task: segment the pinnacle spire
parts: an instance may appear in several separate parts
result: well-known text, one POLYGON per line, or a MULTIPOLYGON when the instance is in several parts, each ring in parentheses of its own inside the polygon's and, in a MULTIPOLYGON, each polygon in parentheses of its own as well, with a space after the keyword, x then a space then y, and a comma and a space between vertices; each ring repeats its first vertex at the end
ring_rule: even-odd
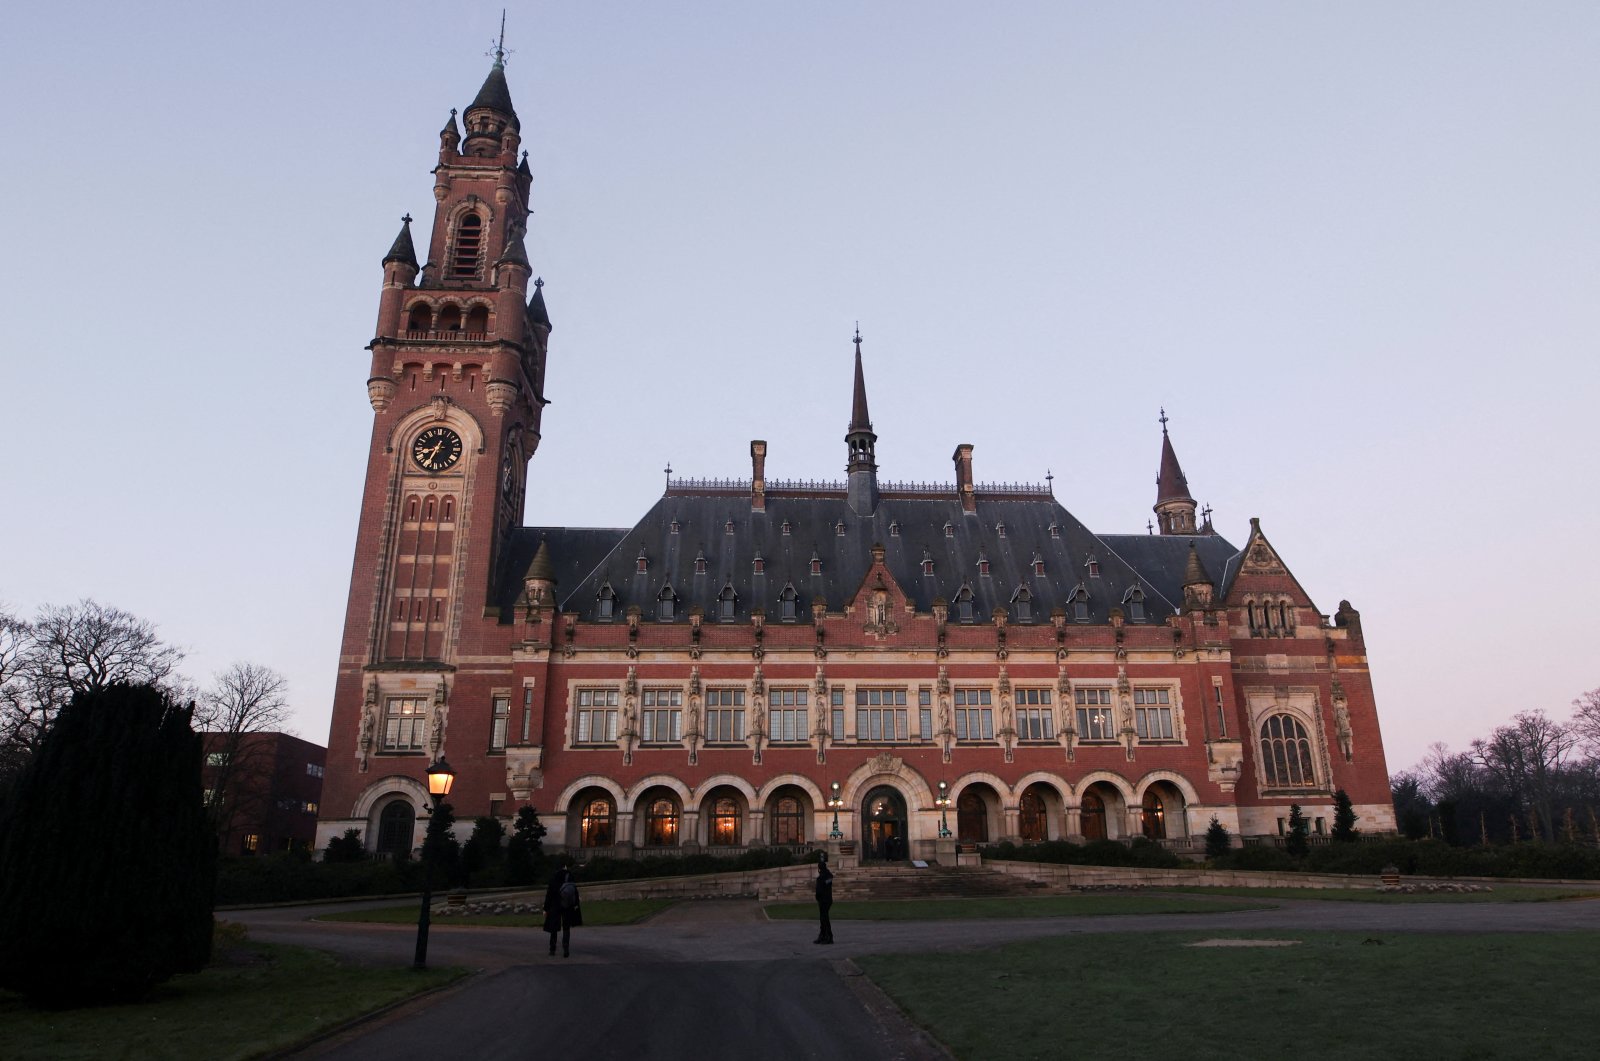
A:
POLYGON ((407 213, 402 219, 402 228, 382 261, 385 265, 392 261, 407 265, 414 269, 419 268, 410 231, 412 217, 407 213))
POLYGON ((853 340, 855 347, 854 385, 851 421, 849 427, 850 432, 865 431, 870 432, 872 427, 868 411, 861 351, 862 338, 857 324, 853 340))
POLYGON ((1196 502, 1190 495, 1186 479, 1176 456, 1167 428, 1168 419, 1163 408, 1160 415, 1162 430, 1162 449, 1157 483, 1158 495, 1153 509, 1157 516, 1161 534, 1196 534, 1195 518, 1196 502))
POLYGON ((538 548, 525 574, 525 579, 555 583, 554 571, 547 539, 541 538, 538 548))
POLYGON ((861 350, 861 336, 858 323, 854 338, 855 350, 854 383, 851 420, 846 436, 849 458, 847 466, 848 480, 847 494, 852 511, 859 515, 868 516, 876 509, 878 500, 875 453, 876 436, 873 432, 867 405, 861 350))
POLYGON ((1202 583, 1211 584, 1212 580, 1199 556, 1196 544, 1191 540, 1184 578, 1184 585, 1188 586, 1202 583))

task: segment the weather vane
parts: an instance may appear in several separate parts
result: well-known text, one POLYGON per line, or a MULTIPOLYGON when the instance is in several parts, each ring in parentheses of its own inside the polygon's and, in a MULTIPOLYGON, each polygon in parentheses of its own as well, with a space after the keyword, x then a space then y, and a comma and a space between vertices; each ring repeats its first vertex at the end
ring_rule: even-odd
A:
POLYGON ((499 36, 492 51, 484 53, 494 58, 497 66, 502 66, 507 56, 515 52, 504 49, 504 44, 506 13, 505 9, 502 9, 502 19, 499 36))

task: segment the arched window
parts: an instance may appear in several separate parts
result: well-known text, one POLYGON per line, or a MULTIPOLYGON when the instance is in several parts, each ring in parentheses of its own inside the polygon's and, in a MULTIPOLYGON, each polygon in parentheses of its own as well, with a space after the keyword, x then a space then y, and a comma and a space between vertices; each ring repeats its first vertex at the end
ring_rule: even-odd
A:
POLYGON ((451 275, 455 277, 473 277, 477 276, 483 245, 483 219, 475 213, 468 213, 462 217, 458 224, 454 252, 451 265, 451 275))
POLYGON ((678 842, 678 811, 676 806, 669 798, 658 798, 651 802, 647 814, 647 823, 646 844, 652 846, 675 846, 678 842))
POLYGON ((1105 805, 1103 799, 1097 793, 1089 792, 1082 796, 1080 807, 1081 831, 1083 837, 1086 841, 1103 840, 1107 838, 1105 805))
POLYGON ((443 332, 459 332, 461 328, 461 311, 459 307, 453 304, 446 304, 439 312, 436 325, 437 330, 443 332))
POLYGON ((488 329, 489 310, 486 306, 478 305, 470 309, 466 318, 465 329, 468 333, 473 333, 481 335, 487 333, 488 329))
POLYGON ((582 847, 591 848, 610 846, 614 838, 614 810, 612 802, 607 798, 602 797, 591 800, 584 806, 580 824, 580 843, 582 847))
POLYGON ((436 499, 430 496, 425 503, 423 519, 426 523, 435 520, 436 508, 436 499))
POLYGON ((413 496, 408 499, 406 511, 406 520, 413 522, 418 519, 420 507, 420 498, 413 496))
POLYGON ((453 496, 447 495, 442 499, 441 506, 441 521, 448 522, 453 520, 454 512, 453 496))
POLYGON ((1165 806, 1161 797, 1153 789, 1147 791, 1142 804, 1141 813, 1142 832, 1145 837, 1154 840, 1166 838, 1165 806))
POLYGON ((717 846, 736 846, 740 844, 740 817, 737 803, 732 797, 721 797, 714 802, 711 816, 710 843, 717 846))
POLYGON ((407 330, 415 332, 426 332, 432 330, 433 316, 431 309, 428 305, 420 303, 411 307, 408 315, 407 330))
POLYGON ((415 811, 409 802, 403 799, 396 799, 385 806, 380 814, 377 847, 378 853, 393 854, 400 852, 408 852, 412 849, 415 829, 415 811))
POLYGON ((1316 783, 1309 739, 1306 730, 1293 715, 1278 714, 1269 717, 1262 725, 1260 733, 1261 761, 1267 787, 1313 787, 1316 783))
POLYGON ((1047 839, 1047 820, 1044 800, 1038 792, 1031 788, 1023 793, 1019 801, 1019 828, 1020 838, 1025 841, 1040 842, 1047 839))
POLYGON ((772 814, 772 842, 776 845, 795 845, 804 843, 803 812, 799 799, 785 795, 776 801, 772 814))

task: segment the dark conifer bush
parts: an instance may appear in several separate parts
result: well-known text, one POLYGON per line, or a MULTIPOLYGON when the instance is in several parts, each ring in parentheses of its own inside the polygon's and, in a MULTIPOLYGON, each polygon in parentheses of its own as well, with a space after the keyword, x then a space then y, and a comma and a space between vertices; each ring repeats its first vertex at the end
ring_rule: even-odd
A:
POLYGON ((1309 850, 1308 835, 1308 824, 1298 804, 1291 804, 1287 832, 1285 838, 1284 850, 1293 858, 1303 858, 1309 850))
POLYGON ((78 695, 64 710, 0 812, 0 985, 46 1005, 85 1005, 136 1000, 173 974, 200 970, 210 957, 217 846, 201 797, 202 742, 190 729, 192 706, 182 706, 150 686, 113 685, 99 692, 78 695))
POLYGON ((1336 791, 1334 798, 1334 818, 1331 839, 1337 843, 1355 842, 1359 837, 1355 826, 1356 817, 1351 799, 1342 787, 1336 791))
POLYGON ((1227 855, 1231 847, 1231 837, 1225 826, 1213 814, 1205 836, 1205 852, 1207 859, 1214 860, 1227 855))

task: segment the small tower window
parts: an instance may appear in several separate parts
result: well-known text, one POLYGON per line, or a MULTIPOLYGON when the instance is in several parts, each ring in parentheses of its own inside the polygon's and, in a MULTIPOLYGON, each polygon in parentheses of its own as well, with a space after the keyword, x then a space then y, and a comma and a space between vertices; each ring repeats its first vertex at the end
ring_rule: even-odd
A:
POLYGON ((981 577, 988 577, 990 574, 990 563, 984 551, 980 550, 977 566, 981 577))
POLYGON ((1003 538, 1007 537, 1005 524, 1002 522, 996 525, 995 529, 998 538, 1003 538))
POLYGON ((840 520, 835 525, 835 531, 837 536, 844 536, 846 532, 844 520, 840 520))
POLYGON ((1060 528, 1058 524, 1053 522, 1047 527, 1051 538, 1058 540, 1060 537, 1060 528))
POLYGON ((786 519, 781 525, 781 531, 784 536, 790 536, 792 525, 790 521, 786 519))
POLYGON ((483 222, 481 217, 475 213, 468 213, 462 217, 458 225, 455 252, 452 262, 451 275, 455 277, 475 277, 478 273, 483 246, 483 222))
POLYGON ((681 525, 677 519, 673 519, 670 524, 670 533, 675 535, 680 533, 681 525))
POLYGON ((922 574, 930 576, 934 574, 934 562, 927 550, 924 550, 924 555, 922 561, 922 574))
POLYGON ((731 520, 727 520, 725 523, 725 534, 733 534, 735 531, 735 523, 731 520))

